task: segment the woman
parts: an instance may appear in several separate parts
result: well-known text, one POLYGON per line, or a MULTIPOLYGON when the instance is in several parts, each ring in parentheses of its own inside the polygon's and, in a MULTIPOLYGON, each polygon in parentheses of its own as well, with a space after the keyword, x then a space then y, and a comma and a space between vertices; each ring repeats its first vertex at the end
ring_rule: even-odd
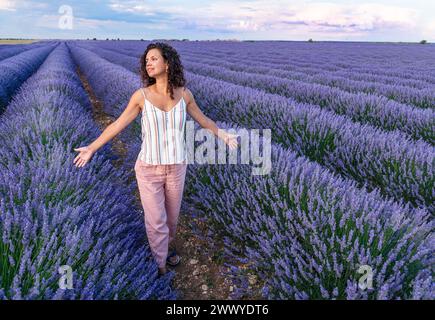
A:
POLYGON ((166 264, 175 266, 180 262, 180 258, 177 254, 174 244, 176 226, 180 210, 187 164, 185 144, 184 140, 186 112, 204 128, 211 130, 217 137, 221 139, 232 149, 237 147, 237 135, 229 134, 225 130, 219 129, 215 123, 201 112, 190 90, 186 88, 182 65, 178 54, 175 49, 167 44, 158 42, 149 44, 140 60, 141 66, 140 71, 144 87, 133 93, 126 108, 116 121, 109 125, 96 140, 87 146, 73 149, 79 153, 74 160, 74 164, 78 167, 83 167, 92 157, 96 151, 118 134, 134 120, 142 112, 142 146, 135 165, 135 171, 142 203, 147 236, 152 253, 159 267, 159 275, 167 273, 166 264), (172 249, 168 255, 168 248, 172 249))

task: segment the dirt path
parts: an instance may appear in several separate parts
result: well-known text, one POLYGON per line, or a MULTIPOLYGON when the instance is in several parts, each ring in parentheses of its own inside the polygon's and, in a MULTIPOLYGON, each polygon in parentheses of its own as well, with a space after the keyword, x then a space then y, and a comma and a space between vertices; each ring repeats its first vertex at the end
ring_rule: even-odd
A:
MULTIPOLYGON (((177 236, 175 242, 178 252, 182 259, 180 264, 174 268, 169 266, 169 269, 175 270, 175 275, 173 283, 173 287, 179 292, 179 299, 205 300, 223 299, 224 300, 231 299, 230 295, 234 289, 229 278, 227 278, 224 274, 227 269, 219 259, 219 255, 213 253, 217 249, 211 249, 210 244, 197 237, 192 231, 190 225, 192 218, 185 212, 181 211, 177 228, 177 236)), ((103 110, 103 104, 95 95, 81 71, 77 67, 77 72, 87 93, 88 93, 93 109, 93 117, 101 130, 103 130, 116 119, 107 115, 103 110)), ((124 160, 126 153, 126 149, 124 144, 119 138, 115 137, 112 141, 113 145, 113 151, 121 158, 113 162, 114 166, 118 168, 124 160)), ((138 190, 136 190, 135 196, 138 206, 141 207, 140 199, 138 190)))

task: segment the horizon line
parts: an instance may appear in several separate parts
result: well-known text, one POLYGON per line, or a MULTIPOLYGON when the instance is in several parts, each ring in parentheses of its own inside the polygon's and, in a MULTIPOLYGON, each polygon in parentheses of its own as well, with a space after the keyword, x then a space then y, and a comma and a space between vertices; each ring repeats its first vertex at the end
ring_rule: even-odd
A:
POLYGON ((269 42, 273 41, 278 42, 342 42, 369 43, 400 43, 419 44, 423 41, 425 41, 425 44, 435 44, 431 41, 424 39, 413 41, 387 41, 355 40, 316 40, 312 39, 302 40, 295 40, 273 39, 238 39, 235 38, 223 39, 218 38, 214 39, 198 39, 180 38, 182 39, 174 38, 157 38, 153 39, 133 38, 99 38, 95 37, 91 38, 71 38, 73 39, 65 38, 24 38, 0 37, 0 41, 3 40, 40 40, 38 41, 46 40, 69 41, 81 40, 88 41, 159 41, 179 41, 183 42, 194 41, 219 41, 242 42, 269 42))

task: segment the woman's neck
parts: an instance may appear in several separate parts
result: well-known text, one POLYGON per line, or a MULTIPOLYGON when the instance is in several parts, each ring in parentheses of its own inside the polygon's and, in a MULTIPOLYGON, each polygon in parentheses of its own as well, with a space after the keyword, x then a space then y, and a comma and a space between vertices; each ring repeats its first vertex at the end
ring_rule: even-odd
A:
POLYGON ((157 94, 165 96, 168 95, 168 89, 169 89, 167 76, 165 74, 164 76, 157 78, 156 79, 155 87, 155 91, 157 94))

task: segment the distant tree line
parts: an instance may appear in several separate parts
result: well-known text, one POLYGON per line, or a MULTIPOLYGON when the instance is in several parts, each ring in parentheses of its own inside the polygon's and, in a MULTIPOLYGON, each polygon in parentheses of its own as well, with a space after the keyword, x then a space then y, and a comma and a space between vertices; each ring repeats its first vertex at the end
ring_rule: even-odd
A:
MULTIPOLYGON (((150 41, 192 41, 189 39, 185 38, 183 39, 153 39, 150 41)), ((194 41, 233 41, 237 42, 242 40, 234 39, 215 39, 213 40, 191 40, 194 41)), ((28 39, 22 38, 0 38, 0 39, 9 40, 26 40, 28 39)), ((122 39, 118 38, 113 38, 111 39, 107 38, 104 40, 108 41, 110 40, 115 41, 119 41, 122 39)), ((421 44, 426 44, 429 42, 426 40, 422 40, 418 43, 421 44)), ((307 40, 307 42, 312 43, 315 41, 311 38, 307 40)), ((243 40, 241 41, 248 42, 254 42, 254 40, 243 40)), ((98 40, 95 36, 92 40, 98 40)), ((145 41, 142 37, 139 41, 145 41)), ((91 38, 87 38, 88 41, 91 38)))

